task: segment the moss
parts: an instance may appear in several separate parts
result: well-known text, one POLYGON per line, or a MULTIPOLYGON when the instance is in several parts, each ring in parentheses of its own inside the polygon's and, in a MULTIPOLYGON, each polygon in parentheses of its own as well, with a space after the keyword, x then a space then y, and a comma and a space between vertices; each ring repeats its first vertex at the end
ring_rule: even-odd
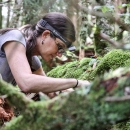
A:
POLYGON ((48 76, 51 77, 57 77, 58 73, 59 70, 63 70, 61 69, 65 67, 63 66, 58 66, 56 67, 47 73, 48 76))
MULTIPOLYGON (((34 130, 38 129, 40 130, 44 129, 49 130, 51 129, 56 130, 79 130, 82 126, 82 130, 87 130, 85 129, 92 130, 99 130, 103 129, 110 128, 112 124, 116 124, 117 122, 130 116, 130 109, 129 101, 117 102, 119 103, 111 102, 105 102, 104 99, 105 96, 113 96, 121 98, 124 94, 124 87, 130 86, 130 81, 129 77, 125 76, 125 74, 129 74, 130 70, 129 68, 124 68, 116 70, 114 69, 124 66, 129 66, 130 60, 130 52, 125 52, 121 50, 113 50, 104 56, 104 58, 97 59, 85 58, 80 61, 71 62, 64 64, 66 65, 59 66, 50 71, 48 75, 56 77, 74 78, 83 79, 95 79, 90 86, 90 90, 88 92, 88 88, 82 88, 67 95, 63 94, 57 97, 52 100, 49 100, 45 102, 41 101, 42 102, 34 102, 26 99, 23 95, 17 93, 15 89, 11 87, 7 84, 2 82, 0 92, 2 94, 8 93, 8 97, 10 102, 18 107, 21 111, 21 116, 14 118, 11 122, 7 123, 3 130, 17 130, 15 129, 24 130, 34 130), (102 82, 108 81, 114 77, 118 77, 116 84, 119 87, 115 87, 111 92, 107 93, 105 91, 104 86, 102 82), (93 67, 94 63, 97 63, 97 66, 94 70, 93 67), (108 74, 104 72, 109 71, 108 74)), ((121 124, 114 125, 111 129, 115 129, 122 130, 123 128, 130 129, 129 122, 126 121, 122 127, 121 124)))
POLYGON ((114 70, 120 67, 125 67, 130 66, 130 52, 117 49, 115 50, 113 50, 108 53, 103 57, 101 61, 93 72, 89 75, 89 79, 93 80, 96 75, 100 75, 104 73, 105 72, 107 72, 111 70, 114 70))
POLYGON ((69 62, 61 66, 59 66, 55 68, 46 74, 51 77, 64 78, 75 78, 79 79, 81 78, 80 76, 89 68, 91 68, 93 63, 90 62, 95 59, 87 58, 83 58, 83 59, 79 61, 69 62), (89 64, 90 63, 92 64, 89 64))
MULTIPOLYGON (((19 117, 13 119, 13 120, 6 124, 6 125, 2 130, 36 130, 44 130, 42 129, 49 130, 78 130, 82 128, 82 130, 102 130, 108 128, 113 124, 114 124, 118 121, 125 119, 130 116, 130 105, 128 100, 121 102, 107 102, 104 100, 106 96, 110 96, 110 93, 105 93, 105 90, 102 84, 103 81, 106 80, 105 74, 104 76, 96 77, 95 78, 93 82, 90 86, 81 88, 69 94, 62 94, 57 97, 47 101, 41 101, 37 102, 29 101, 31 102, 26 101, 26 99, 24 95, 20 95, 21 98, 19 99, 19 95, 11 85, 5 86, 1 82, 1 86, 0 93, 3 94, 7 94, 14 90, 14 92, 10 95, 12 95, 8 100, 14 105, 19 106, 20 104, 17 104, 18 98, 22 107, 19 107, 23 110, 24 109, 19 117), (13 97, 15 94, 15 98, 13 97)), ((124 87, 130 85, 130 82, 125 82, 129 80, 129 76, 127 79, 127 74, 130 70, 126 69, 122 72, 127 72, 122 74, 120 75, 125 77, 125 73, 126 74, 126 78, 124 78, 120 81, 124 82, 120 87, 116 89, 115 93, 113 93, 113 96, 117 96, 122 97, 122 95, 117 95, 116 93, 120 91, 122 94, 124 91, 124 87)), ((125 123, 128 125, 127 128, 129 128, 129 123, 125 123)))
POLYGON ((33 102, 27 98, 27 96, 26 98, 24 94, 20 92, 17 88, 13 87, 15 88, 9 86, 11 86, 11 85, 7 83, 2 80, 0 80, 0 86, 1 86, 0 90, 1 88, 0 92, 5 95, 8 94, 8 96, 7 96, 14 105, 17 105, 17 108, 21 109, 19 110, 24 110, 25 107, 31 102, 33 102), (24 105, 21 105, 22 104, 24 105))
POLYGON ((117 49, 115 49, 106 54, 103 58, 99 57, 97 59, 89 58, 84 58, 80 61, 76 61, 67 63, 65 65, 59 66, 49 72, 47 75, 52 77, 69 78, 74 78, 86 80, 92 81, 95 77, 95 76, 100 75, 105 73, 103 72, 107 72, 113 70, 114 70, 120 67, 125 67, 130 66, 130 52, 117 49), (95 68, 93 68, 93 66, 95 63, 97 64, 95 68))
POLYGON ((102 56, 103 57, 107 52, 108 54, 108 48, 107 50, 108 46, 110 49, 110 44, 101 38, 100 35, 101 30, 98 25, 97 27, 96 25, 96 30, 94 36, 94 47, 95 55, 98 56, 102 56))

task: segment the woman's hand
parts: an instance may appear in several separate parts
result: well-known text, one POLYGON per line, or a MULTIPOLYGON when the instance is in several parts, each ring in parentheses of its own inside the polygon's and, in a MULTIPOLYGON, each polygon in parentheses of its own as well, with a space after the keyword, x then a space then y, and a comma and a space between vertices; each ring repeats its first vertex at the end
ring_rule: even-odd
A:
POLYGON ((86 80, 78 80, 78 84, 76 88, 79 87, 85 86, 85 87, 91 84, 90 83, 90 82, 86 80))
POLYGON ((50 92, 52 93, 48 93, 47 96, 51 99, 57 96, 58 94, 55 92, 50 92))

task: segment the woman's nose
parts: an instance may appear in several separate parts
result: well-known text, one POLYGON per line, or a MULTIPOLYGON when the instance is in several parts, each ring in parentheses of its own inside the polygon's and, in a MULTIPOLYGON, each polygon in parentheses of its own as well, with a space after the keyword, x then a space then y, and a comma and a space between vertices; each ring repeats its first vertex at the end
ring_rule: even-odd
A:
POLYGON ((62 57, 62 53, 57 52, 56 55, 56 56, 61 57, 62 57))

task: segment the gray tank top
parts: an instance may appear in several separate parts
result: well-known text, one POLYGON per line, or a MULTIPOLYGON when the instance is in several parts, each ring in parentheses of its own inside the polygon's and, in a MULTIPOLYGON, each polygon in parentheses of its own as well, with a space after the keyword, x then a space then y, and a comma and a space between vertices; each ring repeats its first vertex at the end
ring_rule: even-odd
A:
MULTIPOLYGON (((23 45, 26 49, 26 42, 24 37, 22 33, 18 30, 13 30, 9 31, 1 35, 0 36, 0 73, 2 77, 3 80, 14 85, 16 85, 15 79, 14 78, 12 74, 9 66, 7 61, 5 53, 2 47, 6 42, 11 41, 17 41, 19 45, 20 44, 24 44, 23 45)), ((37 70, 41 65, 41 63, 38 57, 37 56, 33 56, 32 59, 32 67, 30 67, 34 70, 37 70)), ((13 56, 13 51, 11 55, 13 56)))

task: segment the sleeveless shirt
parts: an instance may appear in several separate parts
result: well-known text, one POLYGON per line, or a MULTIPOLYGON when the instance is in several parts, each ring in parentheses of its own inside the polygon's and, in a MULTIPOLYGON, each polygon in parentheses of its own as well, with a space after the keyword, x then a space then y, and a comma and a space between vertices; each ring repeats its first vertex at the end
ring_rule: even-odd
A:
MULTIPOLYGON (((12 30, 10 31, 9 31, 1 35, 0 36, 0 73, 2 77, 3 80, 14 85, 16 85, 16 83, 11 71, 7 60, 6 57, 5 53, 2 47, 6 42, 11 41, 17 41, 19 45, 20 44, 24 44, 23 45, 26 49, 26 42, 24 37, 22 33, 18 30, 12 30)), ((37 56, 33 56, 32 59, 32 64, 31 68, 35 70, 39 69, 41 65, 41 63, 38 57, 37 56)), ((10 53, 10 56, 13 56, 13 51, 11 55, 10 53)), ((14 48, 17 49, 17 48, 18 47, 14 48)))

